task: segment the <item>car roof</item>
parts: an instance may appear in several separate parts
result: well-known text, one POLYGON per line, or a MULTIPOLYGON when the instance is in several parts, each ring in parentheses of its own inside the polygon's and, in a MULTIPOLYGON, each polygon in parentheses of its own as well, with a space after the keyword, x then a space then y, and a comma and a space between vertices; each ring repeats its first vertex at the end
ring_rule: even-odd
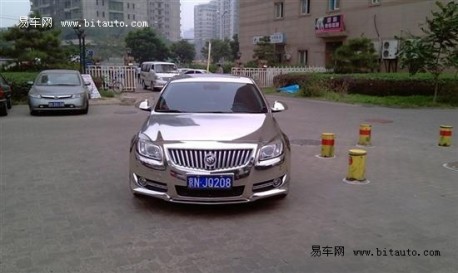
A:
POLYGON ((146 64, 168 64, 175 65, 175 63, 168 62, 152 61, 146 61, 141 63, 143 64, 141 65, 146 64))
POLYGON ((220 82, 237 83, 241 83, 252 84, 255 82, 250 78, 246 77, 221 74, 183 74, 185 75, 180 75, 175 77, 171 79, 171 82, 220 82))
POLYGON ((62 69, 47 69, 49 70, 44 70, 39 73, 78 73, 80 72, 76 70, 62 69))

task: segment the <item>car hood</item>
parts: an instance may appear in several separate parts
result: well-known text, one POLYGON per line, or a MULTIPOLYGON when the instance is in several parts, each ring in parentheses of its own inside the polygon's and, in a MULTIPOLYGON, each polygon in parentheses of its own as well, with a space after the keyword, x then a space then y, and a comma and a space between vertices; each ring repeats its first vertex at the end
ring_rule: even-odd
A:
POLYGON ((62 86, 33 86, 30 91, 30 92, 37 93, 41 95, 54 95, 58 94, 63 95, 67 95, 84 92, 85 90, 82 86, 78 85, 79 86, 66 86, 60 85, 62 86))
POLYGON ((277 123, 270 113, 264 114, 153 114, 145 123, 141 131, 153 141, 166 142, 170 141, 174 142, 179 141, 229 141, 248 142, 252 143, 257 142, 268 142, 278 135, 280 131, 277 123))

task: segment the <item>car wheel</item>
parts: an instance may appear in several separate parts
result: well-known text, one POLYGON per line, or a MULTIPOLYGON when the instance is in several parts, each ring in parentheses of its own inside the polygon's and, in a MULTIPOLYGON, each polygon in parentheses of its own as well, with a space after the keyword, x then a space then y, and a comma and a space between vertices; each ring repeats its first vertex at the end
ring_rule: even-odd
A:
POLYGON ((83 111, 82 109, 82 114, 88 114, 89 108, 89 102, 86 102, 86 107, 83 111))
POLYGON ((148 85, 147 87, 145 81, 142 81, 143 89, 146 90, 148 89, 148 85))
POLYGON ((8 98, 7 101, 7 108, 10 109, 12 108, 12 105, 11 98, 8 98))
POLYGON ((0 116, 7 116, 8 114, 7 107, 7 103, 5 102, 6 103, 1 103, 0 106, 0 116))
POLYGON ((150 88, 153 92, 154 90, 155 92, 154 83, 152 80, 150 87, 150 88))
POLYGON ((30 109, 30 114, 31 116, 35 116, 38 115, 38 111, 30 109))

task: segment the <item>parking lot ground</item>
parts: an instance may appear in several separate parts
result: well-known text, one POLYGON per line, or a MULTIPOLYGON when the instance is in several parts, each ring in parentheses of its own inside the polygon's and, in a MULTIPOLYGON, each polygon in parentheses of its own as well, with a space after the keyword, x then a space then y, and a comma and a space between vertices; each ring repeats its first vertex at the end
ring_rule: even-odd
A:
MULTIPOLYGON (((401 109, 332 103, 294 98, 269 96, 269 100, 281 99, 288 104, 289 110, 277 114, 277 120, 292 142, 292 182, 290 195, 282 200, 269 200, 234 206, 204 206, 173 204, 147 198, 134 199, 127 186, 129 140, 149 115, 131 105, 92 105, 88 115, 56 115, 30 116, 26 106, 14 106, 8 116, 0 119, 0 272, 272 272, 423 272, 456 273, 458 246, 456 231, 458 224, 458 171, 444 168, 443 164, 458 161, 458 140, 454 134, 451 147, 438 147, 439 125, 446 124, 458 129, 458 109, 401 109), (362 185, 351 185, 343 182, 348 170, 348 150, 356 147, 360 123, 372 123, 372 147, 362 148, 367 151, 366 176, 370 183, 362 185), (320 153, 320 137, 323 132, 335 133, 335 158, 321 159, 315 156, 320 153)), ((147 97, 158 93, 143 93, 147 97)))

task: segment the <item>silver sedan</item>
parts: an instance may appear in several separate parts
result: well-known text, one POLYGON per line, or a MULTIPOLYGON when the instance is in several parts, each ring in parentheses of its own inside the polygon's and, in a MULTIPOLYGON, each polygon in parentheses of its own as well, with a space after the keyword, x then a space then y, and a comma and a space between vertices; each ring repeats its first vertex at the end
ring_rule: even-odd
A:
POLYGON ((89 93, 85 83, 78 71, 74 70, 59 70, 45 70, 39 73, 34 82, 28 94, 28 102, 31 114, 33 115, 42 111, 69 110, 77 110, 87 115, 89 108, 89 93))
POLYGON ((152 112, 141 129, 132 139, 130 149, 130 168, 129 179, 130 187, 134 195, 144 195, 159 198, 171 202, 209 204, 243 203, 274 196, 284 197, 288 194, 290 177, 290 146, 288 138, 281 130, 274 116, 274 112, 286 110, 286 105, 280 102, 275 102, 272 108, 268 107, 268 103, 256 84, 250 78, 210 74, 184 75, 173 79, 166 85, 157 101, 152 107, 147 100, 141 103, 139 108, 152 112))

